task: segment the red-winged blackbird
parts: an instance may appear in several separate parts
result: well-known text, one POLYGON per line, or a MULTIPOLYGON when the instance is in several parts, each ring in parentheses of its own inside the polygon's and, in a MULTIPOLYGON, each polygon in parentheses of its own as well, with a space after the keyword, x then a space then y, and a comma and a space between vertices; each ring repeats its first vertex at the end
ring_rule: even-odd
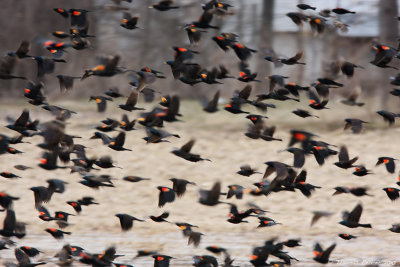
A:
POLYGON ((308 183, 306 183, 306 179, 307 173, 305 170, 302 170, 297 176, 295 179, 293 184, 295 188, 299 189, 302 193, 304 195, 307 197, 310 197, 313 191, 317 188, 321 188, 322 187, 312 185, 308 183))
POLYGON ((274 89, 276 85, 283 87, 285 84, 284 78, 285 79, 290 77, 279 75, 271 75, 267 77, 270 81, 269 85, 269 92, 272 92, 274 89))
POLYGON ((398 160, 390 157, 379 157, 377 162, 376 165, 376 166, 381 164, 385 164, 386 168, 389 173, 394 173, 395 171, 395 165, 394 160, 398 160))
POLYGON ((165 255, 160 254, 152 255, 153 259, 154 257, 154 267, 169 267, 170 261, 171 259, 175 259, 173 257, 165 255))
POLYGON ((144 178, 137 176, 125 176, 123 179, 123 180, 135 183, 140 181, 147 180, 152 180, 149 178, 144 178))
POLYGON ((6 211, 6 215, 3 222, 3 227, 0 231, 0 235, 4 236, 5 237, 10 237, 15 236, 18 238, 22 238, 26 235, 25 230, 25 223, 19 222, 16 220, 16 216, 14 210, 10 208, 9 207, 6 211))
POLYGON ((55 76, 57 77, 59 81, 60 87, 61 92, 63 92, 71 90, 73 87, 74 78, 75 79, 79 79, 82 77, 76 77, 64 75, 59 75, 55 76))
POLYGON ((400 190, 396 188, 388 187, 381 189, 384 190, 389 198, 389 199, 393 201, 397 200, 400 196, 399 191, 400 193, 400 190))
POLYGON ((13 57, 13 56, 17 56, 20 59, 32 56, 28 55, 30 48, 30 42, 28 41, 22 41, 20 45, 16 51, 14 52, 8 52, 7 55, 13 57))
POLYGON ((293 167, 298 168, 302 168, 305 162, 305 152, 303 149, 294 147, 290 147, 288 148, 280 151, 287 151, 293 154, 294 156, 293 163, 293 167))
POLYGON ((252 175, 257 173, 260 174, 262 173, 256 171, 256 169, 251 168, 250 165, 246 164, 241 166, 240 165, 240 170, 236 172, 239 174, 243 176, 247 176, 248 177, 252 175))
MULTIPOLYGON (((69 9, 68 12, 70 16, 71 21, 71 26, 73 26, 84 27, 87 23, 87 12, 89 12, 88 10, 80 9, 69 9)), ((60 12, 59 12, 60 14, 62 13, 60 12)), ((56 12, 58 12, 57 10, 56 12)))
POLYGON ((356 165, 352 166, 355 167, 355 171, 353 173, 354 175, 359 176, 366 176, 364 175, 372 174, 372 172, 371 172, 364 167, 366 166, 360 165, 356 165))
POLYGON ((114 187, 114 185, 111 180, 111 177, 108 175, 103 175, 97 176, 92 174, 88 174, 86 175, 81 178, 85 180, 78 182, 82 184, 83 185, 94 189, 98 189, 101 187, 114 187))
POLYGON ((16 64, 17 60, 16 56, 10 56, 8 55, 0 59, 0 79, 22 79, 24 80, 28 78, 21 76, 16 76, 10 73, 14 72, 13 71, 16 64))
POLYGON ((193 162, 203 161, 203 160, 207 161, 211 161, 212 160, 201 158, 202 157, 198 154, 194 154, 190 152, 195 142, 194 138, 181 147, 180 149, 176 149, 172 151, 173 154, 186 160, 193 162))
POLYGON ((216 254, 220 254, 221 252, 225 253, 226 251, 226 249, 225 248, 214 245, 212 246, 210 246, 206 247, 207 250, 211 252, 216 254))
POLYGON ((229 189, 227 195, 227 197, 228 199, 234 196, 238 199, 243 199, 244 187, 240 185, 229 185, 228 187, 229 189))
POLYGON ((191 230, 188 234, 188 245, 192 244, 195 246, 193 247, 198 247, 200 243, 201 239, 201 237, 203 234, 203 233, 192 231, 191 230))
POLYGON ((299 52, 297 52, 295 56, 292 57, 287 59, 283 58, 279 59, 280 62, 286 65, 292 65, 297 64, 306 65, 306 64, 302 62, 298 62, 302 57, 303 56, 303 52, 301 51, 299 52))
POLYGON ((390 90, 390 94, 394 95, 395 96, 400 96, 400 89, 398 89, 394 88, 391 92, 390 90))
POLYGON ((166 140, 163 139, 165 138, 173 136, 177 138, 181 138, 180 137, 179 135, 170 133, 166 131, 160 129, 156 129, 151 127, 146 127, 146 132, 148 136, 143 138, 147 143, 151 143, 170 142, 166 140))
POLYGON ((340 151, 338 155, 339 161, 334 163, 337 166, 341 168, 346 169, 353 167, 353 165, 358 159, 358 157, 354 157, 354 158, 350 160, 348 153, 347 147, 343 145, 342 147, 341 145, 340 151))
POLYGON ((346 119, 345 120, 346 124, 345 125, 344 130, 351 128, 352 132, 355 134, 357 134, 361 132, 363 128, 363 123, 368 123, 359 119, 348 118, 346 119))
POLYGON ((367 193, 367 188, 363 187, 350 187, 349 189, 349 193, 350 193, 356 196, 365 196, 363 195, 369 196, 373 196, 367 193))
POLYGON ((309 5, 305 4, 298 4, 297 7, 303 10, 311 9, 312 10, 316 10, 316 7, 313 7, 309 5))
POLYGON ((200 41, 202 37, 202 33, 207 32, 199 29, 198 29, 192 25, 189 25, 185 27, 185 29, 187 33, 189 40, 190 44, 192 44, 197 45, 200 41))
POLYGON ((185 179, 173 178, 168 179, 173 182, 173 189, 178 197, 182 197, 183 195, 186 191, 186 187, 188 184, 195 185, 197 185, 193 182, 191 182, 185 179))
POLYGON ((99 203, 95 202, 94 203, 94 198, 92 197, 84 197, 80 199, 77 202, 81 205, 85 206, 94 205, 99 205, 99 203))
POLYGON ((353 76, 354 72, 354 68, 362 68, 361 66, 357 65, 354 64, 350 62, 345 61, 340 64, 341 65, 341 69, 342 73, 349 77, 349 78, 353 76))
POLYGON ((133 225, 133 221, 135 220, 143 222, 145 220, 137 219, 137 218, 127 214, 119 214, 121 213, 114 215, 119 218, 120 222, 121 228, 123 231, 127 231, 131 229, 133 225))
POLYGON ((258 217, 259 221, 259 226, 258 224, 257 228, 265 227, 269 227, 274 226, 282 223, 278 223, 274 220, 270 218, 262 216, 260 216, 258 217))
POLYGON ((174 2, 173 0, 162 0, 157 3, 150 6, 149 7, 149 8, 153 8, 160 11, 167 11, 171 9, 176 9, 180 7, 178 6, 173 6, 174 2))
POLYGON ((14 253, 15 251, 15 256, 18 262, 18 266, 17 264, 16 266, 32 267, 45 264, 47 263, 45 262, 32 263, 28 255, 20 248, 15 248, 14 253))
POLYGON ((242 61, 239 65, 240 72, 239 73, 240 77, 236 78, 240 81, 248 83, 251 82, 261 82, 260 80, 256 80, 257 74, 256 72, 254 73, 253 74, 246 63, 242 61))
POLYGON ((198 28, 202 28, 205 29, 210 28, 219 29, 219 27, 211 25, 210 24, 211 21, 213 17, 213 13, 214 13, 212 9, 204 9, 204 10, 198 21, 194 21, 190 24, 198 28))
POLYGON ((349 213, 348 211, 343 212, 343 219, 340 223, 339 221, 340 224, 350 228, 364 227, 365 228, 372 228, 371 224, 360 224, 359 222, 363 209, 360 203, 349 213))
POLYGON ((230 103, 225 105, 224 109, 229 112, 234 114, 238 114, 242 113, 249 114, 249 112, 241 110, 241 103, 239 101, 231 100, 231 102, 230 103))
POLYGON ((49 233, 56 239, 62 239, 64 238, 64 234, 66 234, 70 235, 71 233, 72 232, 67 232, 53 228, 48 228, 44 230, 49 233))
POLYGON ((43 202, 46 203, 50 201, 52 196, 54 192, 48 188, 43 186, 39 186, 35 187, 31 187, 30 190, 34 191, 35 206, 37 209, 41 206, 43 202))
POLYGON ((46 74, 52 74, 55 68, 55 62, 58 62, 65 63, 67 62, 63 59, 59 59, 49 58, 38 56, 32 57, 36 62, 37 64, 37 77, 40 78, 44 76, 46 74))
POLYGON ((208 266, 218 266, 218 262, 216 258, 213 256, 208 255, 204 255, 200 256, 197 255, 193 256, 193 262, 194 260, 193 266, 197 267, 208 266))
POLYGON ((136 255, 135 258, 140 257, 146 256, 150 256, 158 253, 158 251, 145 249, 146 250, 138 250, 136 255))
POLYGON ((107 101, 113 101, 112 98, 103 96, 90 96, 89 102, 90 101, 94 100, 97 104, 97 111, 100 112, 104 112, 106 110, 107 106, 107 101))
POLYGON ((78 203, 80 202, 74 201, 67 201, 66 203, 71 206, 72 206, 74 210, 78 213, 80 213, 82 210, 82 208, 80 204, 78 203))
POLYGON ((66 212, 60 211, 56 211, 54 217, 58 226, 62 229, 68 226, 69 226, 68 219, 69 216, 76 216, 74 215, 66 212))
POLYGON ((39 213, 39 216, 38 216, 41 220, 49 222, 48 221, 56 220, 55 219, 55 218, 51 216, 49 212, 44 206, 40 206, 38 209, 39 213))
POLYGON ((6 171, 2 172, 1 171, 0 176, 1 176, 5 178, 21 178, 21 177, 13 173, 6 171))
POLYGON ((240 43, 233 43, 235 44, 231 44, 231 47, 234 51, 238 58, 242 61, 246 61, 251 57, 252 53, 256 53, 257 51, 258 50, 251 49, 240 43))
POLYGON ((124 148, 123 146, 125 142, 125 136, 126 136, 125 132, 120 132, 116 137, 115 139, 111 140, 106 140, 110 142, 107 142, 108 147, 112 148, 113 150, 120 151, 133 151, 130 149, 124 148))
POLYGON ((42 88, 43 88, 43 83, 41 82, 35 84, 32 82, 28 82, 28 83, 24 89, 24 95, 25 97, 30 99, 28 102, 33 105, 40 105, 45 104, 46 97, 44 96, 42 88))
POLYGON ((377 66, 381 68, 389 68, 398 69, 395 67, 387 65, 391 62, 391 61, 397 54, 397 50, 391 47, 383 45, 377 44, 372 48, 375 50, 375 57, 373 61, 370 61, 370 63, 377 66))
POLYGON ((310 103, 309 106, 314 109, 318 110, 323 109, 327 109, 326 106, 329 100, 327 99, 325 99, 321 101, 318 95, 313 90, 309 90, 308 92, 309 102, 310 103))
POLYGON ((0 192, 0 206, 5 209, 9 209, 12 208, 13 202, 14 200, 18 200, 20 198, 12 196, 4 192, 0 192))
POLYGON ((332 13, 333 12, 340 15, 345 14, 354 14, 357 12, 347 10, 347 9, 336 7, 338 8, 332 9, 332 13))
POLYGON ((254 209, 252 208, 242 212, 239 212, 236 205, 229 203, 230 207, 231 206, 230 210, 229 215, 230 218, 227 221, 234 224, 245 223, 249 222, 247 221, 242 220, 248 217, 253 215, 250 214, 254 213, 254 209))
POLYGON ((219 47, 226 52, 227 51, 233 46, 236 41, 237 35, 233 34, 221 33, 222 34, 212 37, 212 40, 216 42, 219 47))
POLYGON ((300 109, 297 109, 291 112, 298 116, 304 118, 310 117, 314 117, 319 118, 318 116, 310 114, 308 111, 300 109))
POLYGON ((175 199, 175 191, 172 189, 167 187, 159 186, 157 188, 160 192, 159 191, 159 196, 158 207, 162 207, 167 203, 172 203, 175 199))
POLYGON ((18 165, 14 165, 14 169, 15 168, 22 171, 29 169, 32 169, 32 167, 27 166, 19 164, 18 165))
POLYGON ((343 84, 336 82, 333 80, 326 78, 319 78, 317 79, 320 84, 323 84, 333 88, 332 86, 343 87, 343 84))
POLYGON ((207 99, 203 98, 202 97, 201 102, 203 106, 203 110, 209 113, 213 113, 218 111, 218 104, 220 93, 219 89, 214 95, 214 96, 209 102, 207 99))
POLYGON ((315 257, 312 259, 320 263, 325 264, 329 262, 329 258, 331 253, 334 249, 336 245, 337 244, 333 244, 325 250, 323 250, 319 243, 316 243, 313 252, 315 257))
POLYGON ((396 117, 400 117, 400 114, 396 114, 385 110, 381 110, 376 112, 377 113, 383 117, 384 121, 389 123, 389 125, 390 125, 394 124, 395 120, 396 117))
POLYGON ((357 236, 354 236, 350 234, 338 234, 339 237, 345 240, 349 240, 357 238, 357 236))
POLYGON ((218 200, 221 194, 221 184, 220 182, 216 182, 211 189, 212 190, 208 190, 200 189, 199 192, 200 197, 199 199, 199 203, 209 206, 214 206, 220 203, 224 203, 218 200))
POLYGON ((285 15, 287 16, 298 26, 302 26, 303 24, 303 22, 307 22, 308 18, 308 16, 298 12, 290 12, 285 15))
POLYGON ((120 168, 122 167, 115 166, 111 157, 109 156, 102 156, 100 159, 95 161, 94 164, 101 168, 120 168))
POLYGON ((81 79, 81 80, 85 79, 90 76, 94 75, 99 76, 110 77, 115 75, 118 74, 126 72, 127 70, 123 68, 117 66, 119 62, 120 58, 119 54, 114 56, 102 57, 98 57, 99 64, 96 66, 90 69, 85 70, 85 72, 81 79))
POLYGON ((39 250, 33 247, 25 246, 21 246, 20 249, 25 252, 28 256, 29 257, 34 257, 40 254, 42 251, 39 250))
POLYGON ((123 97, 123 96, 120 92, 119 94, 119 89, 117 87, 113 87, 109 89, 105 92, 106 95, 111 97, 114 98, 123 97))
POLYGON ((387 230, 391 230, 389 231, 396 233, 400 233, 400 224, 392 224, 392 227, 387 230))
POLYGON ((333 213, 332 212, 322 211, 313 211, 313 217, 312 217, 310 226, 313 226, 320 218, 325 217, 329 217, 333 215, 333 213))
POLYGON ((326 27, 326 20, 320 17, 316 16, 311 16, 307 18, 309 19, 308 20, 313 33, 315 33, 319 34, 323 33, 326 27))
POLYGON ((170 223, 168 222, 170 221, 164 220, 169 217, 169 212, 165 212, 160 215, 158 216, 149 216, 149 218, 155 222, 166 222, 170 223))
POLYGON ((288 239, 288 240, 281 242, 280 243, 287 247, 294 247, 301 246, 300 242, 302 241, 299 239, 288 239))

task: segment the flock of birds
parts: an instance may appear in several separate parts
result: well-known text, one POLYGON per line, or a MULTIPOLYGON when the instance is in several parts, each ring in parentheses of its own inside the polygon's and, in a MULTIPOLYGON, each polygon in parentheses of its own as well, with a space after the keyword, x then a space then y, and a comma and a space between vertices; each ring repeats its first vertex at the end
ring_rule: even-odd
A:
MULTIPOLYGON (((114 187, 111 175, 99 174, 99 170, 116 167, 111 156, 88 158, 85 152, 85 145, 76 143, 76 137, 66 134, 67 123, 76 112, 61 107, 49 104, 43 90, 42 76, 52 74, 57 63, 68 63, 62 57, 67 49, 83 50, 91 47, 89 39, 95 36, 88 34, 88 10, 55 8, 61 19, 70 19, 70 32, 56 31, 51 34, 58 39, 69 38, 70 42, 46 40, 42 44, 52 56, 29 56, 30 43, 24 40, 16 52, 10 52, 0 60, 0 79, 27 79, 13 73, 15 65, 21 60, 34 59, 37 63, 37 83, 29 81, 23 92, 29 103, 49 111, 56 118, 44 123, 31 119, 29 110, 25 109, 17 119, 8 118, 10 123, 7 128, 18 133, 16 137, 0 134, 0 154, 17 154, 24 153, 13 147, 34 136, 43 136, 43 142, 37 145, 44 151, 37 167, 47 171, 63 169, 81 174, 82 180, 78 182, 89 188, 114 187)), ((223 196, 227 199, 233 198, 242 199, 247 195, 264 196, 282 191, 299 191, 308 198, 320 187, 306 182, 307 172, 302 170, 306 157, 313 157, 321 167, 329 156, 338 155, 337 168, 353 169, 353 175, 364 176, 373 173, 359 162, 359 157, 350 158, 347 148, 343 145, 338 149, 333 145, 317 139, 317 134, 299 130, 291 130, 291 138, 287 147, 281 150, 293 153, 293 165, 275 161, 264 162, 267 166, 260 182, 254 184, 254 189, 235 184, 228 186, 228 191, 224 194, 220 182, 216 182, 210 190, 201 189, 198 203, 208 206, 226 205, 230 207, 228 222, 235 224, 244 223, 249 216, 259 219, 258 228, 275 226, 280 223, 265 215, 266 211, 254 204, 244 211, 239 211, 236 205, 222 200, 223 196), (274 172, 276 177, 268 179, 274 172)), ((309 107, 317 111, 328 108, 330 89, 344 86, 333 79, 342 73, 350 79, 359 65, 344 60, 332 63, 333 77, 322 77, 307 87, 286 81, 289 77, 278 75, 269 75, 269 91, 251 100, 252 82, 258 82, 256 73, 251 71, 247 61, 257 51, 246 46, 239 41, 239 36, 233 33, 221 33, 211 38, 225 52, 233 51, 239 59, 240 76, 236 79, 247 84, 242 90, 236 91, 224 110, 234 114, 245 114, 250 123, 245 135, 249 138, 267 141, 283 141, 274 137, 275 127, 266 127, 264 115, 268 108, 277 108, 264 100, 291 101, 299 102, 299 92, 306 92, 309 100, 309 107), (241 109, 242 105, 253 105, 263 115, 250 113, 241 109)), ((58 75, 61 91, 70 91, 76 79, 84 79, 94 76, 109 77, 128 72, 132 90, 125 103, 118 106, 125 111, 143 110, 139 117, 132 121, 125 113, 120 121, 106 118, 89 139, 98 139, 112 150, 129 155, 131 150, 125 147, 125 138, 138 123, 145 128, 147 135, 143 139, 148 143, 170 142, 166 139, 181 136, 162 129, 165 123, 180 121, 180 99, 178 95, 162 97, 159 106, 148 112, 136 105, 141 94, 146 101, 153 101, 156 91, 147 87, 157 80, 166 78, 165 74, 146 66, 136 71, 119 66, 119 56, 100 57, 98 65, 84 71, 81 77, 58 75), (115 137, 108 134, 114 131, 120 131, 115 137)), ((174 78, 192 86, 198 83, 221 84, 223 79, 235 79, 223 65, 208 70, 192 61, 200 52, 185 47, 174 46, 174 59, 166 62, 170 67, 174 78)), ((32 186, 36 208, 40 219, 47 222, 54 221, 59 228, 47 228, 46 232, 58 240, 72 233, 63 230, 69 226, 68 217, 74 215, 64 211, 49 212, 44 205, 49 202, 54 194, 62 194, 66 189, 68 182, 56 178, 47 180, 48 186, 32 186)), ((329 26, 344 31, 350 26, 341 22, 341 16, 352 16, 355 12, 340 8, 316 11, 315 7, 299 3, 300 12, 291 12, 286 15, 301 28, 307 22, 315 34, 322 34, 329 26)), ((81 247, 65 244, 52 263, 62 266, 71 266, 78 262, 94 266, 134 266, 117 262, 116 247, 111 247, 99 254, 91 253, 81 247)), ((299 238, 279 242, 270 238, 264 245, 253 248, 250 263, 254 266, 284 266, 298 260, 289 255, 284 249, 301 246, 299 238), (278 259, 269 261, 271 255, 278 259)), ((224 17, 235 15, 231 5, 217 0, 212 0, 202 5, 201 19, 184 25, 191 45, 199 43, 209 29, 218 30, 216 26, 210 24, 214 16, 224 17)), ((17 220, 12 204, 20 198, 1 191, 0 203, 5 213, 4 223, 0 233, 4 238, 0 243, 0 251, 21 243, 11 238, 23 239, 26 234, 26 224, 17 220)), ((184 179, 171 178, 172 187, 159 186, 159 199, 158 204, 160 208, 184 195, 187 186, 195 183, 184 179)), ((396 68, 390 64, 393 59, 400 58, 397 48, 377 43, 372 45, 375 55, 370 63, 380 68, 396 68)), ((46 264, 45 262, 33 262, 32 258, 41 253, 37 248, 20 246, 14 250, 17 263, 5 262, 5 266, 18 266, 25 267, 46 264)), ((130 0, 113 0, 114 5, 108 5, 109 10, 123 12, 121 27, 131 30, 138 29, 139 18, 131 15, 122 3, 130 0)), ((352 211, 343 213, 343 219, 339 224, 351 228, 361 227, 372 228, 371 224, 360 221, 363 209, 362 204, 357 204, 352 211)), ((192 139, 179 148, 172 151, 174 155, 190 162, 212 161, 192 152, 196 141, 192 139)), ((270 49, 265 59, 278 67, 282 65, 305 65, 301 60, 303 55, 301 51, 288 58, 278 56, 270 49)), ((199 246, 203 234, 196 230, 197 226, 184 222, 176 222, 190 245, 199 246)), ((91 96, 90 100, 96 101, 99 112, 105 112, 109 101, 124 96, 114 87, 101 95, 91 96)), ((155 266, 169 266, 173 257, 156 251, 140 250, 137 256, 153 256, 155 266)), ((324 249, 316 242, 313 252, 315 261, 324 264, 328 262, 336 243, 324 249)), ((79 200, 67 202, 79 216, 83 206, 101 204, 91 197, 83 196, 79 200)), ((218 259, 211 255, 195 255, 193 259, 193 266, 219 266, 218 259)), ((336 187, 334 195, 346 193, 359 197, 369 195, 366 187, 336 187)), ((236 266, 226 248, 208 245, 207 250, 217 255, 224 254, 223 267, 236 266)), ((130 231, 134 221, 144 221, 129 214, 118 214, 114 215, 119 219, 122 231, 130 231)), ((345 128, 358 135, 366 122, 356 118, 345 118, 345 128)), ((210 113, 219 111, 219 90, 210 101, 203 98, 204 111, 210 113)), ((384 164, 389 174, 395 173, 395 158, 384 156, 377 158, 377 165, 384 164)), ((164 0, 150 6, 159 11, 167 11, 180 8, 170 0, 164 0)), ((392 126, 400 115, 381 109, 377 113, 392 126)), ((357 101, 359 92, 355 92, 342 103, 356 108, 365 104, 357 101)), ((260 173, 248 165, 243 165, 237 173, 246 177, 260 173)), ((388 187, 383 189, 391 200, 399 199, 400 188, 388 187)), ((148 216, 153 222, 168 222, 169 212, 164 212, 158 216, 148 216)), ((292 112, 302 118, 319 117, 304 109, 297 109, 292 112)), ((332 216, 330 212, 319 211, 314 213, 311 225, 315 224, 321 217, 332 216)), ((125 176, 123 180, 134 183, 149 179, 136 176, 125 176)), ((0 173, 3 178, 16 179, 21 177, 8 170, 0 173)), ((14 165, 15 169, 28 173, 34 166, 14 165)), ((339 232, 338 237, 349 240, 357 236, 339 232)), ((393 224, 389 231, 400 233, 400 224, 393 224)), ((392 79, 391 84, 400 86, 400 75, 392 79)), ((390 94, 400 97, 400 89, 394 89, 390 94)))

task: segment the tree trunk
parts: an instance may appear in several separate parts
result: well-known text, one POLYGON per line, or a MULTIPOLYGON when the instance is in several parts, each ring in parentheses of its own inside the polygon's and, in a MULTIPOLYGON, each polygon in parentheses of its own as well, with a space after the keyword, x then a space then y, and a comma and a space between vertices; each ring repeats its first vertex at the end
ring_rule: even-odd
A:
MULTIPOLYGON (((380 43, 385 45, 390 46, 397 48, 398 26, 397 15, 398 17, 398 7, 397 0, 379 0, 379 39, 380 43)), ((387 108, 388 104, 390 86, 389 81, 389 77, 392 72, 393 75, 396 71, 385 69, 381 69, 380 72, 381 72, 379 84, 378 88, 381 88, 380 95, 380 107, 384 109, 387 108)))

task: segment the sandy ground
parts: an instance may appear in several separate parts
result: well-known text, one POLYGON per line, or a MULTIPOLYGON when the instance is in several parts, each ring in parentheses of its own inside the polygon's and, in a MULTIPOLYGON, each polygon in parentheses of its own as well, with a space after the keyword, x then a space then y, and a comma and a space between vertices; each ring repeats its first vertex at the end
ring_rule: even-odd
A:
MULTIPOLYGON (((17 155, 1 155, 0 171, 10 171, 22 177, 21 179, 0 179, 1 190, 21 199, 14 204, 18 220, 26 222, 28 234, 23 240, 16 240, 19 245, 35 246, 44 253, 36 259, 50 261, 46 266, 55 266, 55 261, 51 257, 65 243, 82 246, 92 253, 98 253, 111 245, 116 245, 118 253, 125 255, 116 261, 140 266, 152 266, 152 258, 132 259, 138 249, 154 249, 176 258, 171 262, 171 266, 191 266, 193 255, 212 254, 205 250, 205 246, 216 245, 227 247, 238 266, 248 266, 252 248, 273 237, 282 240, 290 238, 301 238, 303 246, 285 249, 292 256, 300 260, 293 266, 315 266, 312 250, 316 240, 326 247, 336 241, 337 245, 330 258, 336 262, 328 266, 365 266, 371 264, 389 266, 400 260, 398 249, 400 245, 400 236, 387 230, 394 223, 400 223, 399 203, 390 201, 382 188, 389 186, 396 187, 398 167, 395 174, 388 174, 383 166, 375 166, 378 156, 399 157, 400 134, 399 121, 392 128, 385 125, 372 109, 347 107, 339 103, 330 103, 331 110, 314 111, 320 118, 301 119, 291 113, 293 103, 277 103, 278 109, 268 111, 268 125, 277 125, 276 137, 283 138, 283 142, 267 142, 260 140, 252 140, 244 136, 248 121, 241 115, 233 115, 223 110, 214 114, 204 114, 197 102, 184 102, 181 108, 183 122, 167 123, 165 129, 180 135, 180 139, 170 138, 171 143, 147 144, 141 138, 145 136, 143 127, 137 126, 138 130, 128 132, 125 146, 133 152, 116 152, 103 145, 100 140, 88 140, 104 117, 119 119, 123 113, 112 105, 105 114, 96 114, 94 103, 77 102, 54 103, 79 112, 68 121, 66 133, 81 136, 76 142, 87 146, 87 156, 111 155, 118 168, 93 171, 97 174, 111 174, 114 179, 115 188, 90 189, 78 183, 80 175, 65 169, 46 171, 37 166, 42 150, 35 145, 43 140, 37 136, 26 140, 32 144, 19 144, 14 147, 26 153, 17 155), (253 202, 270 212, 269 216, 282 224, 270 228, 256 229, 259 220, 250 217, 247 223, 236 225, 227 222, 229 207, 223 204, 213 207, 204 206, 198 203, 198 188, 210 188, 215 181, 221 181, 225 192, 229 184, 239 184, 250 189, 263 175, 244 177, 236 174, 242 164, 247 163, 263 172, 265 168, 264 162, 274 160, 292 164, 292 155, 286 152, 277 153, 288 145, 290 128, 316 132, 320 139, 339 146, 346 143, 351 156, 360 155, 359 161, 375 173, 364 177, 358 177, 351 174, 352 170, 342 170, 333 165, 338 157, 331 157, 322 168, 318 165, 313 157, 307 157, 305 168, 308 172, 307 182, 322 187, 308 199, 298 191, 274 193, 267 197, 246 195, 242 200, 231 200, 242 210, 246 208, 246 203, 253 202), (59 178, 69 183, 65 194, 55 194, 46 207, 52 212, 59 210, 74 213, 72 208, 64 202, 92 195, 101 205, 85 207, 80 215, 70 218, 71 225, 66 230, 73 233, 60 242, 54 239, 43 229, 57 226, 52 222, 43 222, 37 216, 30 187, 45 185, 48 178, 59 178), (170 211, 169 221, 188 222, 197 226, 204 235, 199 247, 188 246, 178 227, 172 224, 154 222, 149 219, 145 222, 136 222, 131 230, 125 233, 121 232, 115 213, 127 213, 139 218, 160 214, 164 211, 170 211), (171 186, 170 177, 186 178, 199 186, 188 186, 188 191, 183 197, 165 205, 162 209, 158 208, 158 185, 171 186), (373 229, 347 228, 339 224, 342 211, 352 209, 358 203, 363 203, 364 209, 360 223, 372 223, 373 229), (180 146, 192 138, 197 139, 192 151, 212 160, 212 162, 191 163, 175 156, 170 153, 173 148, 180 146), (373 197, 366 196, 359 198, 349 194, 331 197, 334 186, 368 186, 373 197), (356 135, 343 131, 344 119, 350 117, 360 118, 370 122, 362 134, 356 135), (309 227, 313 210, 325 210, 335 213, 331 218, 322 218, 315 226, 309 227), (150 181, 131 183, 121 180, 126 175, 149 177, 150 181), (359 236, 356 240, 346 241, 336 236, 340 232, 359 236), (19 171, 12 167, 17 164, 32 166, 33 170, 19 171)), ((24 105, 10 105, 3 102, 0 108, 0 120, 2 125, 6 125, 6 116, 18 117, 24 105)), ((32 118, 47 121, 52 118, 47 112, 37 107, 29 106, 32 118)), ((1 259, 13 259, 13 249, 0 251, 1 259)), ((0 132, 10 136, 15 134, 5 127, 1 127, 0 132)), ((139 113, 131 112, 129 118, 137 117, 139 113)), ((142 105, 149 109, 155 105, 142 105)), ((249 106, 242 109, 253 111, 249 106)), ((306 107, 301 102, 297 107, 306 107)))

